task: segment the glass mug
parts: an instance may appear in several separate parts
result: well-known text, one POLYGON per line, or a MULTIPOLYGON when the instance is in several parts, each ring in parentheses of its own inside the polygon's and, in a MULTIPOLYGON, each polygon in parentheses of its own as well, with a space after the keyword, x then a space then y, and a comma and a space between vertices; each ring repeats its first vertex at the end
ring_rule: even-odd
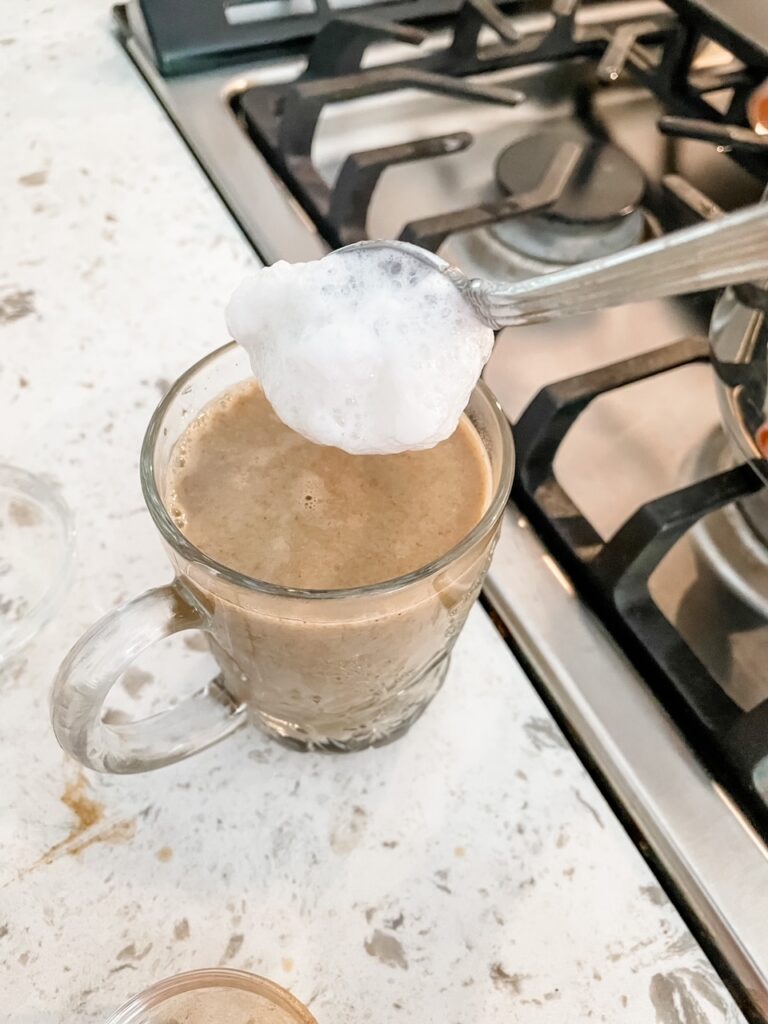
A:
POLYGON ((60 668, 52 693, 52 726, 62 747, 91 769, 124 774, 152 769, 180 760, 215 743, 249 720, 276 738, 305 749, 354 750, 391 740, 406 730, 438 691, 447 670, 450 652, 485 577, 512 482, 514 459, 511 430, 497 401, 481 381, 474 390, 466 410, 488 454, 493 480, 491 501, 482 519, 454 548, 429 565, 389 581, 343 590, 304 590, 287 588, 250 578, 211 559, 182 536, 163 500, 173 448, 189 422, 216 396, 251 375, 247 354, 233 342, 203 358, 176 382, 152 416, 142 447, 140 467, 144 498, 175 571, 174 582, 149 591, 97 622, 73 647, 60 668), (150 645, 178 631, 202 630, 221 671, 205 689, 158 714, 135 722, 108 724, 102 720, 104 700, 134 659, 150 645))

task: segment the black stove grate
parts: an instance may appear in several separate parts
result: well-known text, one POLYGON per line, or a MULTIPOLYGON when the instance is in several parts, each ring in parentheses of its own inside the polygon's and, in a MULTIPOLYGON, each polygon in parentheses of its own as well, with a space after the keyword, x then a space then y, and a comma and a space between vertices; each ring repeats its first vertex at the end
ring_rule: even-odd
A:
MULTIPOLYGON (((313 219, 332 248, 365 239, 368 206, 379 177, 388 166, 461 152, 473 144, 470 132, 454 133, 351 154, 343 165, 333 190, 327 186, 311 160, 312 146, 321 112, 329 104, 409 87, 449 95, 464 100, 514 106, 526 98, 514 88, 466 81, 467 76, 545 61, 600 55, 604 34, 575 32, 576 0, 555 0, 551 29, 522 37, 492 0, 465 0, 453 21, 450 42, 444 49, 395 64, 361 69, 364 54, 369 44, 386 38, 417 45, 426 37, 424 31, 358 14, 332 21, 319 32, 311 47, 306 71, 296 82, 250 88, 235 98, 235 108, 248 131, 313 219), (494 29, 501 41, 481 47, 478 36, 485 25, 494 29)), ((550 175, 527 194, 407 224, 400 237, 434 250, 452 233, 492 223, 556 202, 575 163, 569 147, 565 147, 550 175)))
MULTIPOLYGON (((361 12, 332 19, 321 27, 311 46, 306 71, 292 83, 251 87, 235 97, 232 104, 243 124, 332 247, 366 239, 366 214, 378 179, 388 166, 461 152, 473 144, 470 132, 460 132, 350 154, 333 188, 328 186, 312 162, 312 147, 321 113, 331 104, 407 87, 447 94, 459 99, 515 106, 525 98, 513 86, 467 81, 467 76, 547 62, 585 60, 593 66, 593 79, 610 83, 625 71, 661 99, 666 113, 658 125, 665 134, 707 139, 725 150, 763 181, 768 173, 768 139, 753 133, 746 120, 746 98, 768 74, 768 58, 749 67, 740 62, 704 72, 691 67, 701 37, 700 28, 667 12, 652 19, 583 25, 577 21, 578 0, 553 0, 549 28, 511 20, 490 0, 465 0, 451 21, 451 37, 445 48, 393 64, 363 69, 362 60, 369 45, 388 38, 416 46, 426 37, 421 29, 361 12), (726 111, 718 111, 707 98, 724 90, 731 94, 726 111), (480 33, 485 26, 495 30, 498 42, 480 45, 480 33)), ((556 204, 581 158, 570 146, 557 153, 539 186, 495 202, 449 212, 405 225, 400 237, 435 251, 450 234, 499 222, 556 204)), ((590 87, 586 87, 578 116, 591 132, 590 87)))
POLYGON ((768 841, 768 807, 754 785, 754 771, 768 752, 768 699, 746 712, 731 700, 655 603, 648 587, 651 574, 684 533, 704 516, 759 490, 764 485, 754 468, 747 462, 656 499, 639 508, 608 542, 602 539, 558 481, 553 468, 557 451, 580 414, 599 395, 692 363, 709 361, 709 344, 706 338, 688 338, 606 367, 549 385, 539 392, 513 427, 518 462, 513 497, 571 579, 584 600, 592 607, 695 747, 714 778, 732 793, 764 838, 768 841))

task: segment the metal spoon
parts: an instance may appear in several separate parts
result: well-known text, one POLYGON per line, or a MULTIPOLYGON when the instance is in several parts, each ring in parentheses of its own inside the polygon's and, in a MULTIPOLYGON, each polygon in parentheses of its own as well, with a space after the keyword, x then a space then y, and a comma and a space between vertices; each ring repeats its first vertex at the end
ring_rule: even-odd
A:
POLYGON ((493 329, 536 322, 643 300, 712 289, 731 284, 764 280, 768 275, 768 203, 761 203, 695 226, 677 231, 612 255, 512 284, 470 278, 431 252, 409 243, 393 241, 363 241, 336 250, 336 255, 367 248, 390 249, 404 259, 416 261, 446 275, 471 305, 478 318, 493 329))

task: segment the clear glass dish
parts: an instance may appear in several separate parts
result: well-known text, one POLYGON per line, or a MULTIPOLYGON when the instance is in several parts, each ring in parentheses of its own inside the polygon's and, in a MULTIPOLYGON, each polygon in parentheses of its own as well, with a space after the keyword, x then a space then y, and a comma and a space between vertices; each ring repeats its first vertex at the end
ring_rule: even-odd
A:
POLYGON ((70 579, 74 546, 74 530, 71 512, 57 491, 45 480, 17 467, 0 464, 0 665, 14 655, 40 631, 57 609, 63 597, 70 579))
POLYGON ((113 1014, 104 1024, 318 1024, 307 1008, 286 990, 265 978, 244 971, 215 968, 182 973, 159 982, 136 996, 113 1014))

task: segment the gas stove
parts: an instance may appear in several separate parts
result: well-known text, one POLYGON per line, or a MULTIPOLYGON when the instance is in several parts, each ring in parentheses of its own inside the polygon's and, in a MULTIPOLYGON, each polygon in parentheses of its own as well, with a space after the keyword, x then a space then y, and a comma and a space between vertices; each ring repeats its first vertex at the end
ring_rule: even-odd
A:
MULTIPOLYGON (((579 5, 576 0, 497 6, 489 0, 399 0, 359 4, 344 0, 256 0, 248 4, 201 0, 178 17, 173 0, 133 0, 115 11, 120 37, 263 261, 313 259, 340 245, 372 237, 401 238, 430 248, 471 275, 516 280, 620 250, 683 225, 759 200, 768 179, 768 126, 748 116, 756 89, 768 76, 768 23, 747 0, 633 0, 579 5)), ((706 294, 620 307, 589 316, 501 332, 485 375, 513 424, 518 458, 517 481, 484 596, 484 604, 748 1013, 768 1020, 768 615, 768 500, 760 478, 726 438, 716 397, 707 331, 715 296, 706 294)), ((766 303, 755 288, 748 301, 766 303)))

